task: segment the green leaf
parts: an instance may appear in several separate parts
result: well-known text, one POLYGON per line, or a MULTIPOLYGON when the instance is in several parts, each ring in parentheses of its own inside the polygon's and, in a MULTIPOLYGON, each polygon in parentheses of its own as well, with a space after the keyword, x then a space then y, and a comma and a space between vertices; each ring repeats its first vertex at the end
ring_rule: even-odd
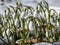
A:
POLYGON ((2 36, 2 30, 0 30, 0 36, 2 36))

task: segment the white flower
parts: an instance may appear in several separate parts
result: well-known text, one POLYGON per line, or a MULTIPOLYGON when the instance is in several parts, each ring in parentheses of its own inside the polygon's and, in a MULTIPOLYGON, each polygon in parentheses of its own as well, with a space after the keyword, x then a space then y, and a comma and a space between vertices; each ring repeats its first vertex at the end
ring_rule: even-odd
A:
POLYGON ((18 39, 16 42, 16 44, 20 44, 20 43, 22 40, 23 39, 18 39))
POLYGON ((44 1, 46 0, 39 0, 42 1, 42 6, 45 6, 44 1))
POLYGON ((15 42, 18 44, 20 44, 20 39, 15 42))
POLYGON ((9 12, 7 9, 6 12, 7 16, 9 12))
POLYGON ((59 22, 57 22, 57 27, 59 27, 59 22))
POLYGON ((45 11, 46 15, 47 23, 49 21, 48 18, 48 11, 47 10, 45 11))
POLYGON ((29 26, 29 30, 32 31, 34 30, 34 25, 33 21, 30 21, 29 26))
POLYGON ((14 6, 17 7, 17 5, 14 6))
POLYGON ((46 37, 48 37, 48 31, 46 31, 46 37))
POLYGON ((10 19, 9 22, 11 24, 13 24, 13 19, 10 19))
POLYGON ((7 29, 6 33, 9 37, 11 34, 11 33, 9 29, 7 29))
POLYGON ((4 39, 2 39, 6 42, 8 42, 5 32, 4 30, 3 35, 4 39))
POLYGON ((23 12, 22 13, 20 17, 21 18, 25 18, 26 14, 27 13, 23 12))
POLYGON ((54 39, 50 38, 50 42, 53 42, 53 40, 54 39))
POLYGON ((11 41, 13 41, 13 37, 11 35, 10 40, 11 41))
POLYGON ((40 5, 38 5, 38 10, 40 10, 40 5))
POLYGON ((10 36, 11 34, 10 30, 8 29, 7 28, 6 33, 5 35, 5 31, 3 32, 3 36, 6 40, 7 39, 6 35, 7 33, 7 36, 10 36))
POLYGON ((3 33, 3 37, 6 38, 5 30, 3 33))
POLYGON ((12 14, 13 20, 15 17, 15 13, 12 14))
POLYGON ((36 19, 38 16, 38 11, 36 10, 35 9, 33 17, 34 16, 36 19))
POLYGON ((15 26, 18 26, 19 24, 19 20, 17 18, 15 21, 15 26))
POLYGON ((54 35, 53 38, 54 39, 55 39, 54 35))

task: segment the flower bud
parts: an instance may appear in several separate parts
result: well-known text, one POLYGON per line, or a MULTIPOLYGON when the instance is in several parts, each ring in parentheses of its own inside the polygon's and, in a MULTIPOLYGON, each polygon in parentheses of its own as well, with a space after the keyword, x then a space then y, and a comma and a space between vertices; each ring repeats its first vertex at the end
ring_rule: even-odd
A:
POLYGON ((19 20, 17 18, 15 21, 15 26, 18 26, 19 24, 19 20))
POLYGON ((10 40, 11 41, 13 41, 13 37, 11 35, 10 40))
POLYGON ((34 25, 33 21, 30 21, 29 26, 29 30, 32 31, 34 30, 34 25))
POLYGON ((25 18, 25 12, 22 12, 21 16, 19 17, 21 18, 25 18))
POLYGON ((48 31, 46 31, 46 37, 48 37, 48 31))
POLYGON ((6 32, 7 36, 10 36, 11 34, 10 30, 8 28, 6 32))

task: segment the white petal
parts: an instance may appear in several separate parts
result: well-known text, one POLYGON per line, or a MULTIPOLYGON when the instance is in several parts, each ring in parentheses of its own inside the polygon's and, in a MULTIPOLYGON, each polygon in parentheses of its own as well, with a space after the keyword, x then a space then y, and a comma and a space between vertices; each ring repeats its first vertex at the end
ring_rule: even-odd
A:
POLYGON ((30 20, 29 26, 29 30, 32 31, 34 30, 34 23, 31 21, 30 20))
POLYGON ((16 13, 12 14, 13 20, 15 18, 15 14, 16 13))
POLYGON ((11 35, 10 40, 11 41, 13 41, 13 37, 11 35))
POLYGON ((11 33, 9 29, 8 28, 6 32, 9 37, 11 33))
POLYGON ((3 37, 6 37, 5 32, 4 30, 3 35, 3 37))
POLYGON ((50 42, 53 42, 53 40, 54 39, 50 38, 50 42))
POLYGON ((21 14, 20 18, 24 18, 25 16, 25 12, 21 12, 23 13, 21 14))
POLYGON ((48 31, 46 31, 46 37, 48 37, 48 31))
POLYGON ((15 26, 18 26, 19 24, 19 20, 17 18, 15 21, 15 26))

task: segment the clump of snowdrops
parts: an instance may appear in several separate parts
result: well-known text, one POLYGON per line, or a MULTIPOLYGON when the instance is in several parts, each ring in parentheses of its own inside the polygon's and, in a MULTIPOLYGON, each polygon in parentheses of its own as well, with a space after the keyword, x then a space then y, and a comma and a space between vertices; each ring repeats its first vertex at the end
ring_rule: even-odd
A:
POLYGON ((58 14, 54 9, 50 9, 48 3, 45 1, 40 1, 40 3, 38 3, 35 9, 33 7, 24 5, 20 2, 20 3, 17 2, 15 7, 11 6, 7 7, 8 8, 4 11, 3 15, 0 15, 0 40, 6 45, 13 45, 17 44, 22 45, 32 45, 34 43, 42 42, 46 42, 51 43, 59 41, 58 42, 60 41, 60 34, 59 36, 60 32, 60 13, 58 14))

